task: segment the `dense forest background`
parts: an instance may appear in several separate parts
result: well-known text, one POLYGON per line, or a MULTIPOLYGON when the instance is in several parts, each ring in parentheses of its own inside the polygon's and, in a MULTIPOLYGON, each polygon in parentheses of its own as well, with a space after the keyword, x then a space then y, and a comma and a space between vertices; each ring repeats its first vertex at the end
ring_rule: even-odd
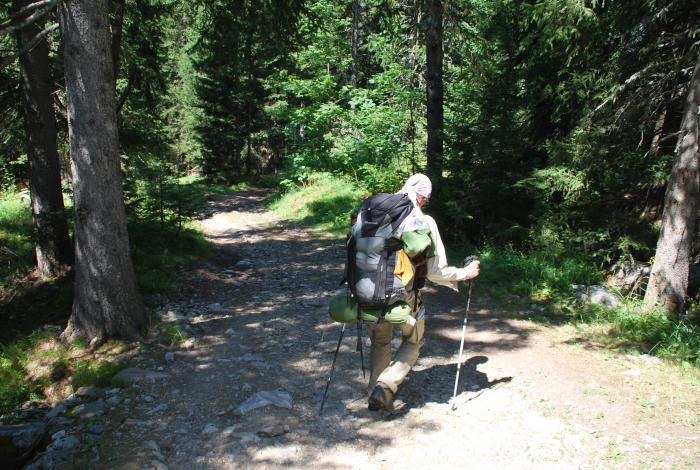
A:
MULTIPOLYGON (((147 258, 152 246, 194 245, 187 221, 196 216, 204 193, 214 187, 252 181, 277 187, 280 197, 331 179, 356 191, 335 193, 315 209, 341 227, 362 193, 397 190, 408 175, 421 170, 431 175, 435 189, 428 211, 437 216, 451 247, 476 247, 497 266, 520 258, 521 272, 506 267, 499 275, 521 276, 520 285, 532 287, 551 268, 554 280, 526 293, 544 299, 575 281, 591 284, 622 266, 651 265, 655 260, 669 181, 686 170, 671 171, 686 135, 696 135, 700 10, 694 0, 240 0, 232 1, 112 0, 96 2, 95 11, 109 20, 100 50, 105 63, 100 86, 110 88, 118 139, 113 150, 119 171, 103 174, 102 182, 121 181, 128 232, 124 254, 134 260, 141 293, 159 292, 159 270, 171 270, 172 264, 147 258), (525 267, 525 260, 537 260, 535 271, 525 267), (559 275, 569 269, 578 279, 559 275)), ((72 91, 75 70, 90 70, 74 59, 70 22, 73 5, 58 1, 0 1, 0 180, 3 196, 3 288, 8 290, 35 263, 43 277, 56 277, 73 259, 70 235, 78 253, 101 242, 80 236, 87 212, 81 202, 101 193, 77 188, 86 181, 79 142, 69 139, 92 128, 98 139, 112 130, 94 131, 101 118, 90 106, 79 111, 81 93, 72 91), (41 216, 37 196, 52 171, 56 173, 52 216, 41 216), (33 225, 19 201, 29 188, 34 206, 33 225), (59 163, 55 171, 31 162, 37 153, 59 163), (12 231, 23 223, 33 235, 22 238, 12 231)), ((688 300, 685 290, 697 253, 697 140, 689 162, 696 176, 678 185, 690 203, 680 244, 686 247, 681 261, 682 295, 666 305, 682 321, 696 306, 692 274, 688 300)), ((78 337, 134 335, 143 321, 139 313, 130 328, 89 327, 77 292, 70 330, 78 337)), ((78 267, 76 287, 89 280, 91 270, 78 267)), ((120 260, 118 278, 129 279, 130 261, 120 260)))

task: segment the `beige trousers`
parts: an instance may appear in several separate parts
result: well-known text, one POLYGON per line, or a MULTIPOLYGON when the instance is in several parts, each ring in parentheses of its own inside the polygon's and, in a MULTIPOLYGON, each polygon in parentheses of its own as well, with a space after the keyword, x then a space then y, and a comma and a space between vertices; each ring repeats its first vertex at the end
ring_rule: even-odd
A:
POLYGON ((371 341, 371 373, 368 392, 370 393, 377 384, 390 389, 395 394, 399 386, 404 380, 410 370, 418 359, 424 332, 425 318, 416 321, 415 325, 411 326, 407 324, 401 325, 402 342, 392 362, 391 357, 392 323, 385 322, 380 324, 368 323, 368 335, 371 341))

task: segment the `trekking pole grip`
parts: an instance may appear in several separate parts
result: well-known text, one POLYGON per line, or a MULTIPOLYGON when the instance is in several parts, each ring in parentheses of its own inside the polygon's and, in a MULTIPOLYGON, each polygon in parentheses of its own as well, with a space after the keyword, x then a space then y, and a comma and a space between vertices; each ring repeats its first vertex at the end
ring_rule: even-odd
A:
POLYGON ((466 256, 463 262, 463 267, 467 267, 470 264, 475 261, 479 261, 479 256, 475 255, 466 256))

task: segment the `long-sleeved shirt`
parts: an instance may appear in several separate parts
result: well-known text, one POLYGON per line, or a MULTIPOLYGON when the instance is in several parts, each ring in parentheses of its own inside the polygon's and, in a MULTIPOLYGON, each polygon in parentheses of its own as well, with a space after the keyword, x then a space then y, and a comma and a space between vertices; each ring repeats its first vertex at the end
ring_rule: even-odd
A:
POLYGON ((467 276, 466 268, 459 268, 448 265, 446 253, 437 225, 434 219, 430 216, 423 214, 423 219, 429 226, 432 235, 436 245, 435 250, 436 256, 429 258, 427 263, 428 271, 427 277, 431 281, 437 284, 446 286, 456 291, 458 290, 458 281, 463 279, 467 276))

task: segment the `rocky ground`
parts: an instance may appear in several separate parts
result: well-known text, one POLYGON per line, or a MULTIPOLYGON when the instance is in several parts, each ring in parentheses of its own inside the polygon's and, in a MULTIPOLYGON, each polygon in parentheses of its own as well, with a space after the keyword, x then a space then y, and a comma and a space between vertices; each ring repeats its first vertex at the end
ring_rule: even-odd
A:
MULTIPOLYGON (((464 298, 448 289, 428 287, 423 295, 429 311, 424 352, 397 396, 405 405, 394 414, 368 411, 354 324, 347 327, 323 415, 319 417, 319 408, 341 326, 327 322, 327 304, 339 284, 344 256, 343 243, 279 219, 262 208, 265 191, 251 190, 212 199, 213 215, 201 225, 217 246, 216 260, 183 270, 180 294, 163 305, 160 313, 166 321, 179 323, 191 337, 174 349, 155 343, 144 346, 122 378, 122 387, 103 391, 85 406, 102 407, 92 443, 79 442, 85 454, 79 468, 127 469, 340 468, 697 468, 700 464, 700 411, 697 398, 700 387, 696 373, 664 364, 652 357, 611 353, 581 338, 573 327, 533 322, 536 306, 509 312, 494 307, 476 281, 456 408, 450 407, 464 312, 464 298)), ((54 445, 66 436, 53 437, 54 445)), ((365 362, 370 351, 365 343, 365 362)))

